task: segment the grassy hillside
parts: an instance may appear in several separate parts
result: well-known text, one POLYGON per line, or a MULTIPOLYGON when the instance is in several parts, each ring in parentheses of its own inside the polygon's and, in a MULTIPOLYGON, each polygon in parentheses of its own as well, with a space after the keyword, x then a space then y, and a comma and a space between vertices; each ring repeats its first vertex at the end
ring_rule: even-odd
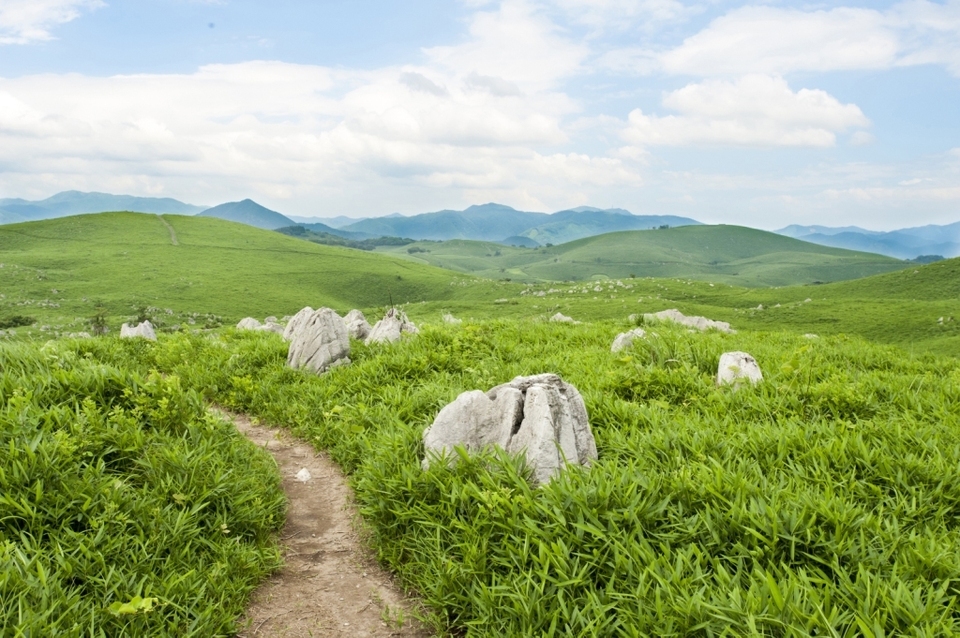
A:
MULTIPOLYGON (((407 311, 417 322, 439 321, 443 311, 465 318, 519 318, 545 320, 558 311, 581 321, 623 320, 630 315, 672 308, 731 322, 736 329, 784 330, 825 335, 851 333, 918 351, 960 355, 960 320, 960 291, 960 260, 950 260, 856 280, 822 285, 752 288, 685 278, 621 278, 566 284, 548 282, 532 285, 472 278, 411 261, 427 256, 439 265, 473 271, 490 259, 513 260, 534 258, 547 267, 551 249, 564 251, 551 258, 561 260, 618 237, 612 235, 547 249, 512 249, 491 243, 456 241, 439 243, 421 242, 397 249, 407 260, 378 253, 324 246, 215 219, 117 213, 0 227, 0 327, 19 314, 37 322, 17 330, 35 337, 86 330, 98 299, 103 301, 113 330, 148 305, 148 315, 164 327, 216 325, 215 314, 232 324, 242 317, 291 314, 305 305, 332 307, 342 312, 357 307, 374 316, 387 302, 408 303, 407 311), (437 252, 409 254, 405 251, 418 248, 437 252)), ((733 261, 749 261, 751 233, 759 233, 757 243, 770 239, 770 234, 727 227, 713 227, 743 240, 726 242, 733 261)), ((874 257, 813 246, 849 273, 862 257, 869 264, 874 257)), ((707 226, 624 234, 628 236, 693 237, 711 230, 707 226)), ((784 266, 773 263, 775 256, 798 263, 812 254, 781 251, 754 261, 782 274, 784 266)), ((702 262, 719 260, 715 243, 704 243, 702 262)), ((781 248, 807 245, 774 235, 781 248)), ((499 279, 517 277, 509 271, 488 273, 499 279)), ((600 253, 611 259, 618 256, 615 245, 600 253)), ((878 259, 884 268, 891 260, 878 259)))
POLYGON ((106 213, 0 227, 0 291, 0 319, 16 314, 33 316, 45 322, 62 325, 93 315, 95 302, 102 299, 109 317, 129 317, 141 305, 160 307, 160 318, 169 324, 187 320, 192 313, 221 315, 231 322, 248 315, 258 316, 291 314, 306 305, 333 307, 344 311, 354 307, 369 308, 385 306, 392 299, 396 303, 447 299, 465 290, 450 284, 457 277, 454 273, 382 255, 312 243, 218 219, 126 213, 106 213))
POLYGON ((158 369, 215 400, 286 427, 331 455, 350 476, 380 557, 423 596, 438 628, 457 636, 956 636, 960 631, 960 516, 960 399, 956 361, 933 357, 915 358, 856 339, 830 338, 811 341, 788 333, 695 334, 665 325, 630 350, 612 355, 608 346, 625 321, 563 326, 521 320, 434 327, 393 346, 354 346, 351 363, 320 377, 285 368, 286 345, 274 335, 227 332, 219 339, 181 333, 130 351, 123 360, 158 369), (423 430, 456 394, 544 371, 557 372, 583 392, 600 457, 588 471, 573 471, 541 488, 531 490, 519 461, 501 456, 421 468, 423 430), (746 350, 756 357, 766 377, 758 387, 719 388, 713 383, 719 355, 729 350, 746 350))
POLYGON ((387 248, 381 250, 425 263, 492 278, 508 277, 520 281, 552 281, 639 277, 682 277, 749 287, 778 286, 851 279, 904 268, 906 264, 893 258, 820 246, 759 230, 733 226, 688 226, 658 230, 618 232, 583 239, 556 246, 532 249, 501 246, 493 243, 461 241, 423 242, 400 248, 387 248))

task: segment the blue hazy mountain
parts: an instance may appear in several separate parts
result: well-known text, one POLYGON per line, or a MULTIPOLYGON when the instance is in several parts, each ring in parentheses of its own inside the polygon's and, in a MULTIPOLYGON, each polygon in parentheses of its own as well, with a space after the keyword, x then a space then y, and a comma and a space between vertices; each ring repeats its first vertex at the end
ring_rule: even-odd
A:
POLYGON ((527 245, 559 244, 577 239, 620 230, 633 230, 654 228, 662 225, 679 226, 700 224, 695 220, 676 216, 634 215, 623 209, 605 209, 582 207, 561 211, 553 214, 520 211, 508 206, 492 203, 472 206, 462 211, 446 210, 410 216, 395 216, 367 219, 342 227, 343 231, 360 232, 376 235, 407 237, 424 240, 466 239, 519 244, 518 237, 525 237, 527 245))
POLYGON ((960 256, 960 222, 947 225, 930 225, 884 232, 867 230, 856 227, 844 227, 806 226, 793 225, 776 231, 777 233, 821 245, 876 253, 903 259, 913 259, 922 255, 939 255, 947 258, 960 256))
POLYGON ((238 202, 228 202, 203 211, 197 216, 213 217, 246 224, 259 228, 270 230, 297 225, 293 220, 275 211, 269 209, 248 198, 238 202))
POLYGON ((192 205, 170 198, 137 197, 126 195, 117 195, 95 192, 64 191, 46 199, 34 201, 17 198, 0 199, 0 223, 11 223, 40 220, 74 215, 114 211, 126 211, 146 213, 194 215, 206 207, 192 205))

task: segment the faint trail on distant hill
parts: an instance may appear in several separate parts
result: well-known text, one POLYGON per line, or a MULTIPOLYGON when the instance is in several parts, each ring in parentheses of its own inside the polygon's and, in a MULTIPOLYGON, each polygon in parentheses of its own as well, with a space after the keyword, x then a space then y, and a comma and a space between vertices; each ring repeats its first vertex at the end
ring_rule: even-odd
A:
POLYGON ((163 216, 158 214, 157 216, 166 227, 169 231, 171 241, 172 245, 177 246, 179 245, 175 230, 163 216))
POLYGON ((247 416, 214 409, 233 422, 241 433, 273 455, 278 464, 288 502, 287 519, 280 538, 284 546, 284 567, 256 590, 251 598, 238 638, 277 636, 288 638, 324 637, 329 638, 424 638, 430 634, 409 616, 412 603, 393 582, 391 575, 378 565, 370 552, 364 548, 354 524, 357 514, 352 502, 352 493, 339 467, 324 454, 281 430, 253 424, 247 416), (404 612, 402 628, 384 621, 385 616, 395 619, 398 611, 404 612), (309 473, 307 480, 298 479, 297 474, 305 468, 309 473))

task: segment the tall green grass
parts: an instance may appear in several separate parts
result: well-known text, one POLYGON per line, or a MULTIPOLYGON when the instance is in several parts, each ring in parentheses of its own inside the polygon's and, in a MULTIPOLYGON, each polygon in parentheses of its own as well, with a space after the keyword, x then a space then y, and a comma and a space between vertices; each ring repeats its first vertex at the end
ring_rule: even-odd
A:
POLYGON ((210 398, 285 426, 329 452, 349 474, 381 559, 422 595, 438 628, 463 636, 562 636, 952 636, 960 633, 960 376, 955 360, 905 356, 902 351, 847 337, 811 340, 783 333, 695 334, 661 325, 629 352, 610 354, 609 343, 622 326, 610 323, 576 326, 507 321, 426 328, 419 337, 391 346, 355 346, 351 364, 318 377, 284 368, 285 344, 273 335, 227 332, 221 336, 177 335, 145 348, 123 343, 126 353, 104 346, 93 355, 107 362, 118 358, 173 375, 210 398), (440 408, 463 390, 491 387, 516 375, 555 371, 583 391, 601 458, 589 471, 572 470, 543 488, 530 489, 521 461, 497 454, 421 471, 421 434, 440 408), (765 381, 756 387, 717 388, 712 381, 721 352, 750 351, 764 369, 765 381))
MULTIPOLYGON (((273 536, 283 521, 285 504, 275 463, 227 423, 209 414, 199 394, 182 386, 177 376, 139 375, 128 371, 123 356, 114 356, 116 363, 101 362, 118 344, 108 341, 94 343, 0 344, 0 590, 0 636, 211 636, 232 634, 248 594, 264 575, 279 565, 279 553, 273 536), (95 345, 100 361, 93 358, 88 345, 95 345)), ((149 345, 123 344, 127 355, 149 345)))

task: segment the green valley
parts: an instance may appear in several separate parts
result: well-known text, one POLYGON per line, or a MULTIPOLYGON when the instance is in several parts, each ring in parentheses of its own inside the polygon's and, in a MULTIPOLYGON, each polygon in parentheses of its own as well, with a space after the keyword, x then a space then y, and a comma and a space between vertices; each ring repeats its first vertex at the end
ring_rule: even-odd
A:
POLYGON ((620 232, 594 236, 559 245, 536 248, 519 248, 496 243, 461 240, 438 242, 422 241, 400 247, 384 247, 377 250, 449 269, 495 279, 506 278, 524 282, 646 277, 689 278, 748 287, 780 286, 852 279, 905 268, 910 264, 889 257, 821 246, 763 231, 735 226, 686 226, 677 228, 620 232))

